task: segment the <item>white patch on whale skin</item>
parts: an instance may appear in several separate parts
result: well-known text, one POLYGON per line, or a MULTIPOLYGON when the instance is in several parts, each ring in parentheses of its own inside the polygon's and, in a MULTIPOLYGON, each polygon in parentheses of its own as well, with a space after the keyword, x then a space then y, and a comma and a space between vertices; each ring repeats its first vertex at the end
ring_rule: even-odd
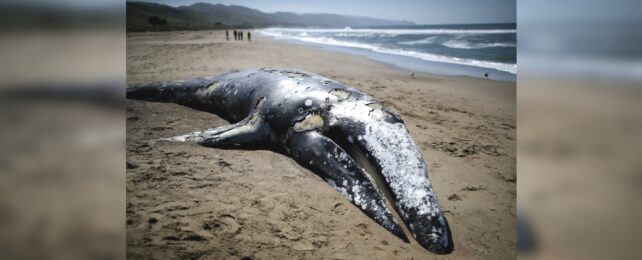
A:
POLYGON ((205 88, 200 89, 195 92, 196 95, 199 100, 203 102, 207 101, 210 97, 214 91, 216 91, 220 86, 221 88, 222 83, 220 80, 209 85, 205 88))
POLYGON ((346 153, 342 152, 340 152, 338 156, 338 160, 343 161, 345 161, 349 159, 346 153))
POLYGON ((350 201, 353 202, 353 198, 352 197, 347 191, 344 187, 338 187, 334 181, 330 179, 327 179, 326 182, 350 201))
POLYGON ((370 112, 370 116, 371 116, 376 119, 383 119, 385 115, 383 111, 378 109, 376 109, 370 112))
POLYGON ((429 199, 434 196, 431 185, 426 174, 426 168, 419 152, 404 126, 400 123, 393 124, 385 123, 381 123, 377 125, 367 125, 364 137, 368 148, 379 161, 381 168, 382 174, 387 180, 392 191, 396 194, 399 199, 398 203, 402 205, 402 208, 412 208, 416 209, 419 215, 424 215, 439 211, 438 205, 433 205, 429 199))
POLYGON ((290 94, 297 86, 296 82, 295 80, 287 79, 285 80, 281 80, 280 83, 280 87, 285 90, 287 90, 290 94))
POLYGON ((352 186, 351 190, 353 194, 354 198, 354 203, 358 206, 365 210, 367 206, 367 201, 366 201, 362 198, 360 193, 361 191, 361 186, 356 184, 352 186))
POLYGON ((330 112, 335 118, 354 120, 364 123, 366 132, 356 137, 359 141, 363 142, 367 150, 371 152, 381 166, 381 173, 398 199, 397 203, 400 213, 408 218, 408 214, 403 209, 413 209, 420 215, 428 215, 439 212, 439 204, 431 202, 430 198, 434 198, 431 185, 427 175, 427 170, 421 155, 403 123, 390 123, 380 120, 379 116, 373 117, 370 112, 375 111, 383 111, 378 107, 372 108, 372 100, 359 100, 361 101, 339 102, 334 104, 330 112))
POLYGON ((329 93, 335 96, 340 100, 342 100, 346 99, 350 96, 350 92, 347 91, 343 89, 334 89, 329 92, 329 93))
POLYGON ((308 99, 306 101, 305 99, 304 105, 307 106, 312 106, 313 102, 312 100, 308 99))
POLYGON ((294 131, 299 132, 307 131, 322 128, 324 123, 323 119, 318 115, 307 115, 302 121, 295 123, 293 127, 294 131))

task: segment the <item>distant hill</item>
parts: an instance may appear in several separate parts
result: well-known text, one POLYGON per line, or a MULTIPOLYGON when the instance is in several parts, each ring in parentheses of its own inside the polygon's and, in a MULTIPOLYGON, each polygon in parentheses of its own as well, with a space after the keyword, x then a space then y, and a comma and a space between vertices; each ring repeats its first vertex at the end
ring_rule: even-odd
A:
POLYGON ((288 12, 265 13, 258 10, 236 5, 227 6, 220 4, 198 3, 187 6, 173 7, 161 4, 142 2, 127 2, 127 31, 153 31, 176 30, 192 30, 234 28, 292 27, 349 27, 386 26, 414 25, 414 23, 406 21, 397 21, 365 17, 350 16, 333 14, 300 14, 288 12))

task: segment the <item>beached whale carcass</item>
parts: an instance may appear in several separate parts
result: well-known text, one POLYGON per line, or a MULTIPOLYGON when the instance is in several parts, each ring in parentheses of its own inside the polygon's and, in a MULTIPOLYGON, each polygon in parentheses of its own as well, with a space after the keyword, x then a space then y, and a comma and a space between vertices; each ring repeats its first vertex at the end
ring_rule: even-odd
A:
POLYGON ((442 254, 449 253, 454 249, 450 229, 432 189, 427 168, 418 149, 414 143, 400 116, 388 110, 369 96, 355 89, 321 76, 293 69, 261 69, 236 71, 217 76, 183 81, 136 86, 127 89, 127 98, 163 102, 172 102, 214 113, 234 123, 230 125, 186 134, 166 139, 175 141, 196 142, 205 146, 218 148, 273 149, 284 152, 325 180, 357 207, 376 222, 405 241, 409 241, 407 233, 422 246, 432 252, 442 254))

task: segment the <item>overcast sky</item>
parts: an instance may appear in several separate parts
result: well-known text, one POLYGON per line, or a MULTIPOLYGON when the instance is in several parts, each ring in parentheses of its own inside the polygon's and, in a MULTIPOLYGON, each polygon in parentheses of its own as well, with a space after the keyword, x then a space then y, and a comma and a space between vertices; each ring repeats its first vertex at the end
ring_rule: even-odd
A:
POLYGON ((421 24, 482 23, 493 23, 516 22, 516 0, 384 0, 273 0, 144 0, 148 2, 155 2, 175 6, 188 5, 199 2, 218 3, 228 5, 232 4, 244 6, 266 12, 286 11, 300 13, 329 13, 362 16, 398 20, 406 20, 421 24))

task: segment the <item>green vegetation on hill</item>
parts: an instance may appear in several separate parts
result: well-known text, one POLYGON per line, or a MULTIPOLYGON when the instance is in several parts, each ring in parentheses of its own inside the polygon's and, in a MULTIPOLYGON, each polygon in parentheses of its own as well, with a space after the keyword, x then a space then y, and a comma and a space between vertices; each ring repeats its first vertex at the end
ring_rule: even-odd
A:
POLYGON ((402 21, 396 21, 364 17, 349 16, 332 14, 299 14, 288 12, 264 13, 260 11, 241 6, 233 5, 227 6, 219 4, 198 3, 188 6, 173 7, 161 4, 142 2, 127 2, 127 31, 134 31, 194 30, 232 28, 292 27, 347 27, 412 25, 412 22, 402 21))

